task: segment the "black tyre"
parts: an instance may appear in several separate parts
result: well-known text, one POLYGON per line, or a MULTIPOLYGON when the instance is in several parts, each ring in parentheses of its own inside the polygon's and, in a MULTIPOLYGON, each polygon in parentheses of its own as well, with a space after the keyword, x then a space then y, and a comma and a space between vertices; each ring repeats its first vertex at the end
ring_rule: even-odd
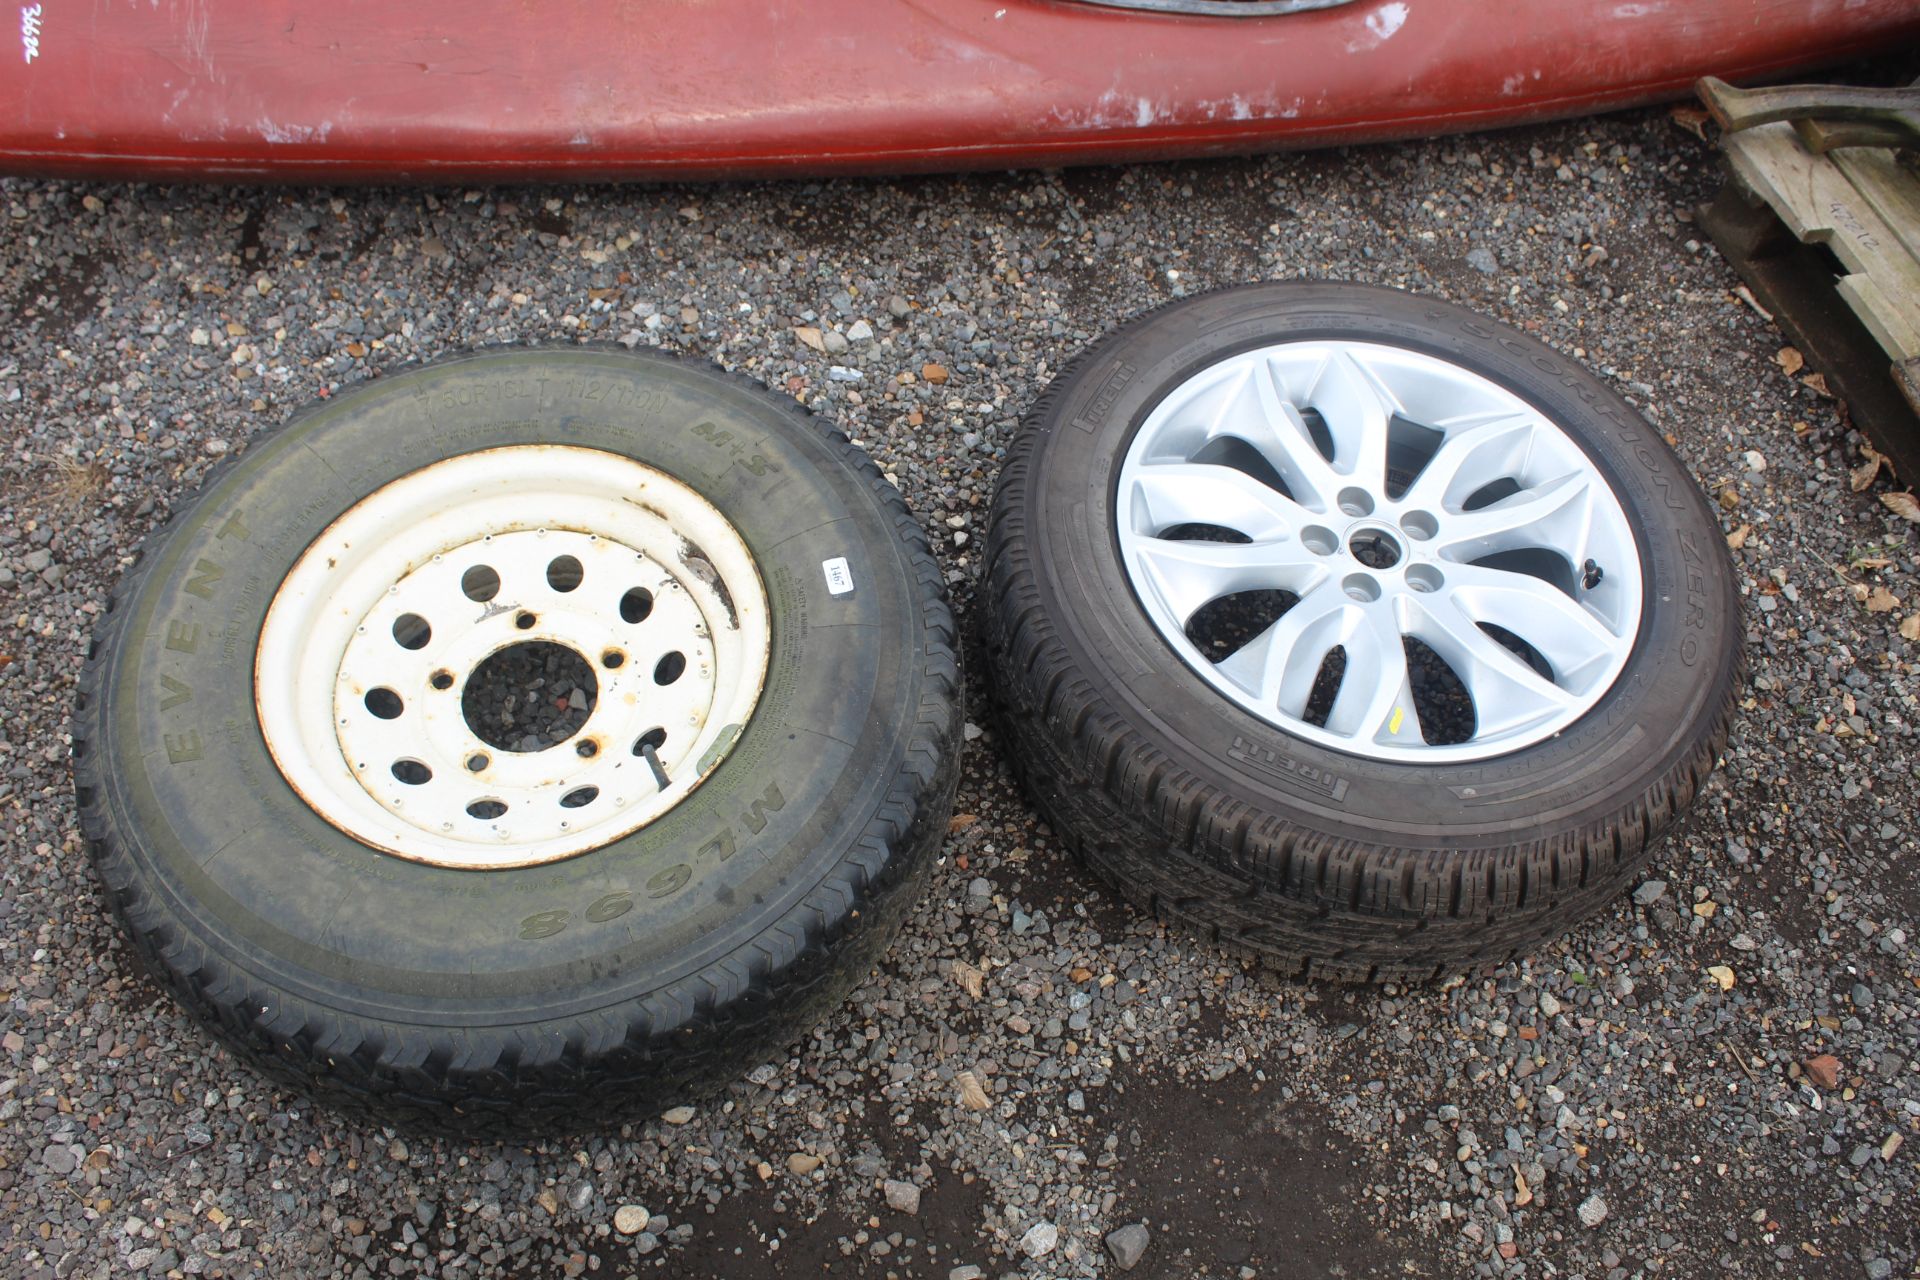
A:
POLYGON ((1503 963, 1613 899, 1695 795, 1724 745, 1741 672, 1738 602, 1719 529, 1683 466, 1654 430, 1596 378, 1534 339, 1448 304, 1372 287, 1299 283, 1239 288, 1173 304, 1112 334, 1068 367, 1035 407, 1000 479, 989 535, 984 630, 1005 736, 1034 801, 1071 848, 1137 906, 1290 973, 1350 980, 1406 980, 1503 963))
POLYGON ((216 474, 155 539, 113 597, 83 680, 74 733, 76 792, 94 862, 140 954, 188 1006, 245 1055, 337 1102, 468 1129, 580 1125, 697 1096, 764 1059, 840 1000, 878 957, 921 884, 945 828, 957 776, 960 694, 951 616, 921 530, 864 453, 790 402, 702 363, 612 349, 494 349, 403 371, 311 408, 216 474))

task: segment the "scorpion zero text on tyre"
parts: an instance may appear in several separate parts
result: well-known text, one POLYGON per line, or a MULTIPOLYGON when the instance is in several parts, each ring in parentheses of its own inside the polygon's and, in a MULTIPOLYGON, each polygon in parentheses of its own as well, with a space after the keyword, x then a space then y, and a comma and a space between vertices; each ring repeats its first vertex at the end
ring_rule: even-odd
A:
POLYGON ((1043 813, 1090 864, 1138 905, 1290 971, 1356 979, 1410 978, 1501 962, 1594 911, 1624 886, 1712 768, 1725 739, 1739 677, 1739 612, 1720 532, 1684 468, 1653 428, 1595 377, 1537 341, 1452 306, 1386 289, 1289 283, 1227 291, 1170 306, 1117 332, 1084 355, 1047 391, 1010 456, 993 511, 986 590, 988 646, 1011 748, 1043 813))
POLYGON ((844 995, 886 944, 943 835, 955 781, 959 691, 950 615, 922 534, 893 489, 845 438, 779 399, 707 365, 615 350, 499 350, 446 360, 381 379, 305 412, 217 474, 148 549, 115 597, 84 680, 73 748, 82 819, 99 871, 139 950, 182 998, 237 1046, 334 1098, 478 1126, 602 1119, 612 1106, 657 1107, 751 1067, 844 995))

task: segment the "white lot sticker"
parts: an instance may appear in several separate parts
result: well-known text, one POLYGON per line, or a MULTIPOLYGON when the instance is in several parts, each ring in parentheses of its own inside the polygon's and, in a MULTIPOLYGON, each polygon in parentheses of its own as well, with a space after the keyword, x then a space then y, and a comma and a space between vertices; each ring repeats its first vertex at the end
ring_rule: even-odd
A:
POLYGON ((830 594, 835 596, 849 593, 855 588, 849 564, 845 557, 835 557, 822 562, 822 568, 830 594))

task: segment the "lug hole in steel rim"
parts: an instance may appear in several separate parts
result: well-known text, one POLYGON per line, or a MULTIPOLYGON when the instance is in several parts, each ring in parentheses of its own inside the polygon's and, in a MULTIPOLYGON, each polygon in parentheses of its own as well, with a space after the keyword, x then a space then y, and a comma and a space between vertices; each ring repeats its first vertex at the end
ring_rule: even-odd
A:
POLYGON ((498 573, 488 565, 477 565, 467 570, 461 580, 461 589, 468 598, 483 603, 492 600, 500 589, 501 583, 498 573))
POLYGON ((624 593, 619 602, 619 612, 622 620, 630 624, 636 624, 645 620, 651 613, 654 602, 652 593, 645 588, 635 587, 624 593))
POLYGON ((514 622, 517 629, 528 630, 534 627, 537 621, 536 615, 531 612, 523 611, 516 615, 514 622))
POLYGON ((465 763, 468 770, 475 773, 484 771, 490 763, 490 757, 483 753, 474 753, 468 757, 465 763))
POLYGON ((579 587, 584 577, 583 566, 578 559, 570 555, 555 557, 547 566, 546 577, 549 586, 555 591, 561 593, 571 592, 579 587))
POLYGON ((395 640, 403 649, 414 650, 424 648, 431 638, 431 628, 426 619, 416 614, 406 613, 394 621, 392 631, 395 640))
POLYGON ((1548 739, 1592 711, 1633 653, 1645 600, 1639 544, 1618 496, 1579 440, 1506 385, 1436 355, 1364 340, 1320 338, 1278 342, 1225 357, 1173 383, 1128 440, 1115 485, 1114 535, 1134 599, 1173 653, 1217 693, 1286 734, 1365 758, 1427 765, 1492 758, 1548 739))
POLYGON ((585 758, 591 758, 597 755, 599 750, 598 743, 589 737, 578 742, 575 749, 578 756, 585 758))
POLYGON ((625 663, 625 654, 616 649, 609 649, 604 652, 601 657, 602 666, 608 669, 617 669, 625 663))
POLYGON ((443 669, 433 673, 429 680, 430 686, 436 690, 444 691, 451 688, 456 681, 452 673, 443 669))

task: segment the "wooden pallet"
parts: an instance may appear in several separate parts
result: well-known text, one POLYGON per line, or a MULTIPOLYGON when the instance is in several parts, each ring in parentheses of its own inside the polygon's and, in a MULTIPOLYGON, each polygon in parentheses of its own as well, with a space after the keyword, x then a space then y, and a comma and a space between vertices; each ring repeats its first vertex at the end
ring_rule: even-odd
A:
POLYGON ((1849 146, 1822 156, 1809 151, 1793 125, 1782 121, 1729 133, 1722 138, 1731 177, 1714 202, 1700 209, 1700 222, 1791 339, 1849 407, 1852 418, 1909 482, 1920 478, 1920 179, 1893 149, 1849 146))

